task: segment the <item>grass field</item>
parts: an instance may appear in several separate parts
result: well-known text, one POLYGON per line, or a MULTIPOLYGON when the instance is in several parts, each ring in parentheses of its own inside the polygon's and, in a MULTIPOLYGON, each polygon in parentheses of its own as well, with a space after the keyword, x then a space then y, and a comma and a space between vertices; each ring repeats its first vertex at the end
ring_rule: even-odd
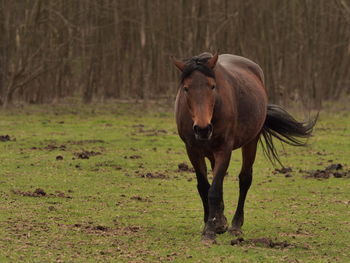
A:
MULTIPOLYGON (((0 262, 350 262, 350 171, 346 176, 346 171, 350 169, 350 112, 321 113, 310 144, 307 148, 286 147, 281 150, 282 162, 293 171, 279 172, 262 156, 261 147, 255 165, 253 184, 247 197, 243 242, 234 246, 229 243, 235 238, 226 233, 217 237, 218 244, 209 247, 201 243, 202 217, 202 205, 197 193, 195 176, 192 172, 179 170, 178 165, 184 162, 189 164, 183 144, 177 135, 172 110, 156 106, 145 109, 140 105, 118 104, 107 104, 95 106, 33 106, 0 112, 0 241, 0 262), (285 248, 267 245, 259 240, 268 240, 287 244, 285 248), (339 169, 335 172, 325 169, 332 164, 339 169)), ((240 165, 240 152, 236 151, 233 155, 224 188, 227 219, 232 220, 238 194, 237 176, 240 165)))

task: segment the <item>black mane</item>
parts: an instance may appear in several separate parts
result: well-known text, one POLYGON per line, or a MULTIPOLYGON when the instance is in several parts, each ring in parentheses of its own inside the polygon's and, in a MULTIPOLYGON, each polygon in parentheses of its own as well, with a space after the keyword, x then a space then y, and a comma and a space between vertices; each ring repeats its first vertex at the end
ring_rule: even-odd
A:
POLYGON ((207 63, 209 59, 213 57, 212 54, 206 52, 201 54, 184 60, 184 61, 186 65, 181 75, 181 82, 190 75, 193 71, 197 70, 207 76, 215 79, 215 75, 214 71, 206 66, 206 62, 207 63))

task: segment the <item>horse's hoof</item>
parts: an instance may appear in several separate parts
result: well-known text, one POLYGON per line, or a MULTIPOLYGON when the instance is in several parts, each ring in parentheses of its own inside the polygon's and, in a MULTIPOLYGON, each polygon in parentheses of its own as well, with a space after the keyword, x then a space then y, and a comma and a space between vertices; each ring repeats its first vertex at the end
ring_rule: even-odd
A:
POLYGON ((206 236, 207 235, 203 235, 202 238, 201 242, 205 245, 212 245, 217 244, 215 237, 214 238, 206 236))
POLYGON ((204 229, 203 233, 202 234, 202 243, 207 244, 207 245, 216 244, 216 236, 215 232, 207 229, 204 229))
POLYGON ((215 229, 215 233, 217 234, 221 234, 225 233, 228 229, 228 226, 226 225, 219 225, 221 226, 216 226, 215 229))
POLYGON ((227 231, 232 235, 238 237, 243 235, 243 233, 241 229, 237 228, 231 228, 227 231))
POLYGON ((222 216, 218 221, 217 219, 214 223, 215 225, 215 233, 217 234, 221 234, 225 233, 228 229, 228 226, 226 217, 223 214, 222 216))

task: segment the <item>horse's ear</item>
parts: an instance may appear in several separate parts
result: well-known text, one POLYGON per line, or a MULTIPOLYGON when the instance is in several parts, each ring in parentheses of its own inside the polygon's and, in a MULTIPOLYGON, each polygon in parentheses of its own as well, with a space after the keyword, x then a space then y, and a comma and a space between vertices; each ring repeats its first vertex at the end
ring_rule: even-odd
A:
POLYGON ((183 63, 183 62, 176 59, 175 58, 174 56, 171 56, 171 58, 175 66, 181 71, 183 71, 185 67, 185 63, 183 63))
POLYGON ((210 59, 208 60, 207 65, 209 68, 213 69, 215 66, 217 62, 219 54, 218 56, 218 52, 216 52, 214 56, 210 59))

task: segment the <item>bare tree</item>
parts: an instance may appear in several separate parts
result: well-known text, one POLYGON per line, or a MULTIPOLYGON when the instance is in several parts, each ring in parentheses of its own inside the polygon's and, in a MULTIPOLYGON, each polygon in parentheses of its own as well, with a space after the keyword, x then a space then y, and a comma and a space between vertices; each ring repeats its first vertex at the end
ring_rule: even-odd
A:
POLYGON ((145 0, 105 0, 83 1, 59 0, 46 1, 38 0, 26 0, 20 1, 0 0, 0 103, 5 107, 16 101, 21 101, 33 103, 56 102, 67 96, 80 96, 84 102, 114 98, 140 98, 146 101, 150 99, 173 96, 177 87, 177 73, 170 64, 169 55, 186 57, 206 51, 237 54, 245 56, 259 63, 264 69, 270 100, 286 104, 294 100, 302 101, 306 106, 321 107, 324 99, 336 99, 345 93, 350 93, 350 0, 322 1, 291 1, 269 0, 256 1, 248 0, 231 1, 225 0, 184 0, 180 1, 160 0, 149 1, 145 0))

